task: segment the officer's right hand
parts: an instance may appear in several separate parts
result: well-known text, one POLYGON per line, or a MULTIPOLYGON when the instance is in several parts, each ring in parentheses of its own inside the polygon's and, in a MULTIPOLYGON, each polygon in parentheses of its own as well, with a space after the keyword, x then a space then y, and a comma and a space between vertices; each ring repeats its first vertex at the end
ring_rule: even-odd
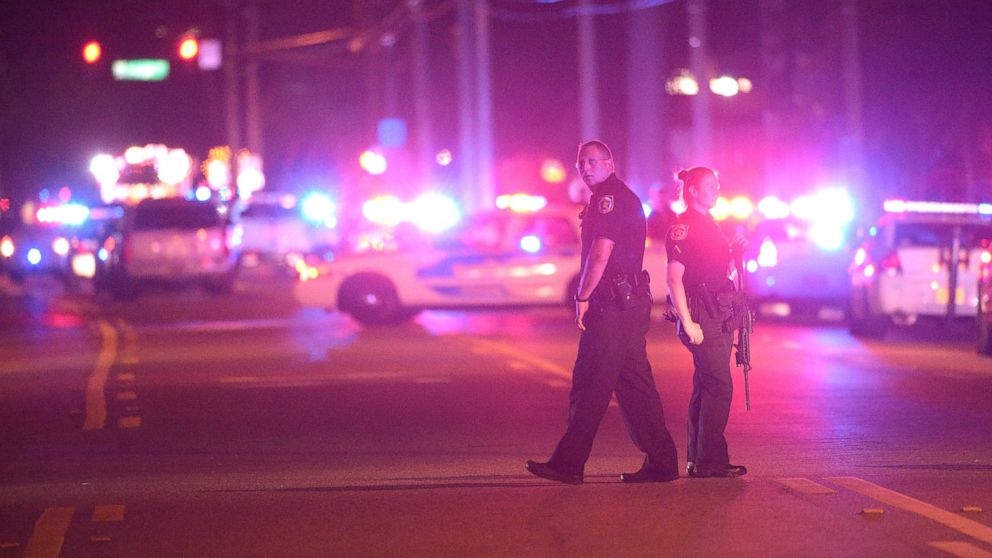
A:
POLYGON ((690 321, 683 324, 683 329, 692 344, 698 345, 702 343, 704 338, 701 326, 695 322, 690 321))
POLYGON ((577 299, 576 304, 576 316, 575 321, 578 327, 581 331, 585 331, 586 327, 584 323, 584 317, 589 307, 589 301, 578 301, 577 299))

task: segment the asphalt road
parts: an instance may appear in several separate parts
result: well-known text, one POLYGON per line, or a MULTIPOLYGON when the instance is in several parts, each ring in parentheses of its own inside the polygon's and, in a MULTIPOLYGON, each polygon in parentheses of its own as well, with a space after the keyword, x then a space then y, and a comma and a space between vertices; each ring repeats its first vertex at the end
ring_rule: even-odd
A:
MULTIPOLYGON (((875 342, 851 338, 841 324, 759 322, 754 337, 750 411, 745 411, 740 372, 728 432, 732 461, 749 466, 750 474, 738 479, 683 479, 667 484, 623 485, 618 473, 637 469, 641 461, 614 407, 604 420, 582 486, 560 485, 532 477, 522 467, 526 459, 546 459, 563 430, 577 333, 567 312, 556 309, 512 312, 426 312, 407 325, 367 330, 341 315, 297 308, 278 278, 243 279, 235 293, 219 299, 195 290, 150 292, 125 304, 64 292, 45 281, 18 290, 0 289, 0 557, 339 556, 992 556, 992 360, 976 356, 966 331, 918 328, 875 342)), ((669 423, 684 466, 685 418, 690 387, 690 360, 668 324, 658 320, 649 337, 649 351, 669 423)))

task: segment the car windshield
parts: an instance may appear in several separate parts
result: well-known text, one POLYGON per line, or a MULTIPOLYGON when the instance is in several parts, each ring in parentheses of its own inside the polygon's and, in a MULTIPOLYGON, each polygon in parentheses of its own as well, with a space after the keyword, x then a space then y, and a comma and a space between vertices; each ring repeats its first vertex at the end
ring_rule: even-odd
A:
POLYGON ((466 249, 476 251, 493 251, 501 248, 507 233, 508 219, 502 214, 481 214, 470 220, 467 224, 439 237, 435 243, 438 247, 450 249, 466 249))
POLYGON ((214 227, 219 225, 221 221, 220 215, 214 207, 209 204, 194 202, 179 204, 172 203, 164 204, 142 204, 137 207, 134 222, 135 229, 140 230, 169 229, 182 229, 187 230, 214 227))
POLYGON ((955 228, 960 229, 960 243, 963 248, 977 248, 982 246, 982 241, 992 238, 992 224, 986 225, 973 224, 959 225, 943 223, 903 223, 896 226, 894 239, 896 247, 910 247, 915 246, 938 247, 951 245, 955 228))

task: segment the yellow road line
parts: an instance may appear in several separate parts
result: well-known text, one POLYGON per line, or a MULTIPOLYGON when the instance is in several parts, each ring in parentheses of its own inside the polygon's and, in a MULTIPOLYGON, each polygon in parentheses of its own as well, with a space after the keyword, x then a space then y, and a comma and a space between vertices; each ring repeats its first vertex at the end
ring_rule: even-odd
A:
POLYGON ((117 355, 118 335, 116 331, 108 322, 100 320, 98 324, 102 339, 102 345, 92 374, 88 379, 86 391, 86 414, 83 426, 84 431, 88 430, 103 429, 107 416, 107 406, 105 396, 105 390, 109 371, 117 355))
POLYGON ((986 543, 992 544, 992 528, 972 520, 942 509, 922 501, 858 478, 852 477, 830 477, 829 480, 856 492, 866 495, 876 500, 927 518, 986 543))
POLYGON ((124 505, 95 505, 92 518, 92 522, 116 522, 123 521, 124 519, 126 509, 124 505))
POLYGON ((57 558, 61 551, 64 541, 65 534, 68 529, 75 511, 73 507, 55 507, 46 509, 35 523, 34 530, 25 548, 23 558, 57 558))
POLYGON ((987 552, 967 542, 955 541, 940 541, 936 542, 930 542, 929 546, 933 547, 960 558, 992 558, 992 553, 987 552))
POLYGON ((131 417, 122 417, 118 419, 117 423, 119 428, 136 428, 140 427, 142 422, 141 417, 133 416, 131 417))
POLYGON ((836 494, 836 491, 806 478, 783 478, 774 480, 791 490, 805 494, 818 495, 836 494))
POLYGON ((477 339, 473 339, 472 342, 476 347, 498 353, 526 363, 557 376, 570 380, 572 376, 571 370, 561 366, 553 362, 529 354, 523 351, 517 349, 507 343, 477 339))

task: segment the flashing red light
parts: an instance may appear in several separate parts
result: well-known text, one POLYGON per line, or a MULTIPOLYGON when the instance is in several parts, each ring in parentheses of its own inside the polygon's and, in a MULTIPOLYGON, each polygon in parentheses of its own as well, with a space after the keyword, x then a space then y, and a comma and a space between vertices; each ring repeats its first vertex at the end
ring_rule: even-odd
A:
POLYGON ((10 200, 7 198, 0 198, 0 212, 5 212, 10 210, 10 200))
POLYGON ((85 62, 89 64, 93 64, 99 61, 102 55, 102 47, 100 43, 94 40, 86 43, 83 48, 82 55, 85 62))
POLYGON ((178 52, 181 59, 186 60, 192 60, 198 55, 199 49, 199 45, 198 41, 195 37, 187 36, 180 40, 178 52))

